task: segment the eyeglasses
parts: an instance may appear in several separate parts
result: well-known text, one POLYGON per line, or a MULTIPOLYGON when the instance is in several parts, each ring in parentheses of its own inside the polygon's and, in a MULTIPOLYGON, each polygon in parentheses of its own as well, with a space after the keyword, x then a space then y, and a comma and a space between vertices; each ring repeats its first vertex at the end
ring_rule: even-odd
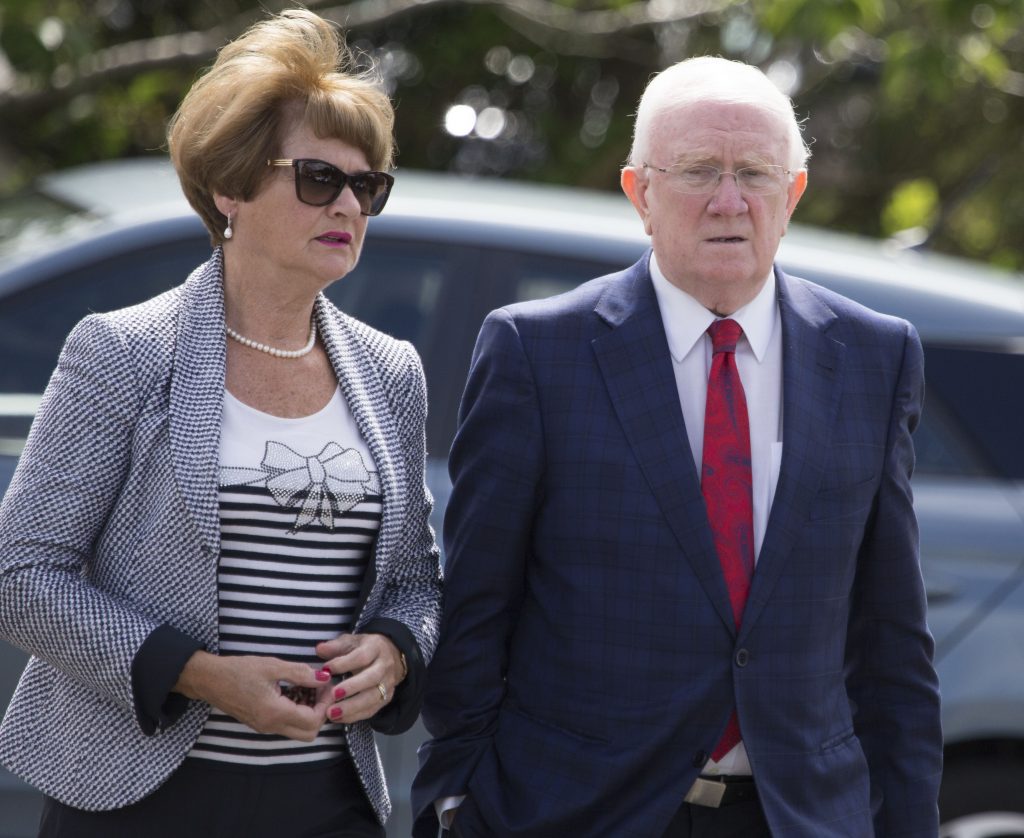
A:
POLYGON ((792 173, 781 165, 764 164, 742 167, 734 171, 724 171, 714 166, 705 164, 683 166, 676 168, 665 168, 654 166, 645 162, 642 168, 651 169, 669 175, 673 178, 673 186, 686 194, 710 194, 716 190, 724 174, 733 176, 738 188, 742 193, 750 195, 766 195, 775 194, 782 190, 784 178, 792 173))
POLYGON ((385 172, 371 171, 354 174, 348 174, 330 163, 315 159, 278 159, 266 161, 268 166, 279 167, 294 166, 296 195, 299 201, 311 206, 325 206, 335 201, 348 184, 359 204, 362 215, 375 216, 381 212, 387 201, 394 182, 393 176, 385 172))

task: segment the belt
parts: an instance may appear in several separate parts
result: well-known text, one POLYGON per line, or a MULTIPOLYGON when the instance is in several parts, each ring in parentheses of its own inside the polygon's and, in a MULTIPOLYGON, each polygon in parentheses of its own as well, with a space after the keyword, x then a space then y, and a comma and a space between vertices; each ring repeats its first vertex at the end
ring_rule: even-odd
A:
POLYGON ((753 777, 745 775, 721 775, 713 778, 698 777, 685 796, 684 801, 692 805, 714 808, 718 808, 746 801, 758 799, 753 777))

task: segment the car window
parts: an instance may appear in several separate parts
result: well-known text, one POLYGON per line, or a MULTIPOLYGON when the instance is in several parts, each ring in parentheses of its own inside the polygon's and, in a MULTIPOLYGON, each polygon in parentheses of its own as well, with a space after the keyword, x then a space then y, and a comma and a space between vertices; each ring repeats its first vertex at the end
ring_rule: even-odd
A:
POLYGON ((479 278, 477 248, 456 246, 446 243, 391 239, 378 235, 367 239, 357 267, 326 290, 327 297, 343 311, 392 336, 412 343, 421 357, 427 381, 429 405, 427 428, 427 450, 436 456, 446 456, 454 429, 458 402, 478 325, 466 311, 472 309, 479 278))
POLYGON ((396 239, 379 235, 368 237, 357 268, 327 289, 327 296, 342 310, 395 337, 413 342, 423 361, 429 394, 428 449, 434 456, 447 456, 457 424, 457 412, 480 324, 489 311, 510 303, 550 296, 573 288, 580 283, 619 267, 602 262, 547 254, 535 254, 464 244, 396 239))
POLYGON ((1017 480, 1024 479, 1024 446, 1020 445, 1024 397, 1024 354, 1007 349, 949 346, 927 346, 925 352, 928 391, 925 416, 929 415, 932 401, 941 402, 951 420, 958 427, 966 448, 976 453, 974 458, 986 472, 1017 480))
POLYGON ((546 254, 518 254, 509 252, 500 256, 500 263, 505 265, 511 280, 506 284, 507 294, 498 305, 553 296, 569 290, 584 282, 610 272, 622 269, 626 265, 614 265, 601 262, 554 257, 546 254))
POLYGON ((443 288, 452 281, 459 258, 451 248, 424 243, 368 241, 356 269, 327 288, 326 295, 341 310, 396 338, 412 342, 422 356, 428 348, 443 288))
POLYGON ((0 393, 42 393, 55 366, 65 339, 76 323, 89 313, 109 311, 138 303, 182 282, 195 267, 209 257, 209 244, 203 240, 190 240, 185 242, 171 242, 125 253, 90 265, 72 273, 46 279, 5 297, 0 308, 0 358, 17 359, 17 363, 0 364, 0 393))
POLYGON ((6 259, 14 252, 25 246, 21 239, 28 241, 30 246, 42 246, 45 241, 56 241, 70 229, 89 220, 89 216, 40 193, 30 192, 0 199, 0 259, 6 259))
POLYGON ((921 421, 914 435, 916 460, 915 473, 922 475, 979 477, 994 474, 983 455, 946 405, 944 400, 926 381, 926 395, 921 421))

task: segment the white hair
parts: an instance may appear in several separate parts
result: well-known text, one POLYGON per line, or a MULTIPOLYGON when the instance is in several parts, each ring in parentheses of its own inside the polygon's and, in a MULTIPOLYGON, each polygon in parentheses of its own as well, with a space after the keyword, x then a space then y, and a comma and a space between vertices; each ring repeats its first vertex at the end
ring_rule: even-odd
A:
POLYGON ((694 103, 707 101, 752 104, 779 116, 788 128, 788 167, 793 171, 803 170, 811 153, 805 141, 790 98, 780 91, 759 68, 745 63, 712 56, 702 56, 683 60, 655 75, 648 84, 639 102, 634 127, 634 138, 629 160, 631 165, 641 165, 645 160, 652 126, 661 114, 694 103))

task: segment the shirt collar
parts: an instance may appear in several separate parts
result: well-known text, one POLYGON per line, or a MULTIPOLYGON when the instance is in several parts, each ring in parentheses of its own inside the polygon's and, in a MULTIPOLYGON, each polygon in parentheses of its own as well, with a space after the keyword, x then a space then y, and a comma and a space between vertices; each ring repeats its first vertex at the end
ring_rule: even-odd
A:
MULTIPOLYGON (((669 281, 658 266, 656 257, 652 252, 649 265, 655 292, 661 313, 670 351, 675 361, 680 362, 688 355, 716 317, 693 297, 669 281)), ((776 282, 774 272, 772 270, 755 298, 732 314, 731 318, 739 323, 755 357, 759 363, 763 360, 778 319, 778 309, 775 292, 776 282)))

